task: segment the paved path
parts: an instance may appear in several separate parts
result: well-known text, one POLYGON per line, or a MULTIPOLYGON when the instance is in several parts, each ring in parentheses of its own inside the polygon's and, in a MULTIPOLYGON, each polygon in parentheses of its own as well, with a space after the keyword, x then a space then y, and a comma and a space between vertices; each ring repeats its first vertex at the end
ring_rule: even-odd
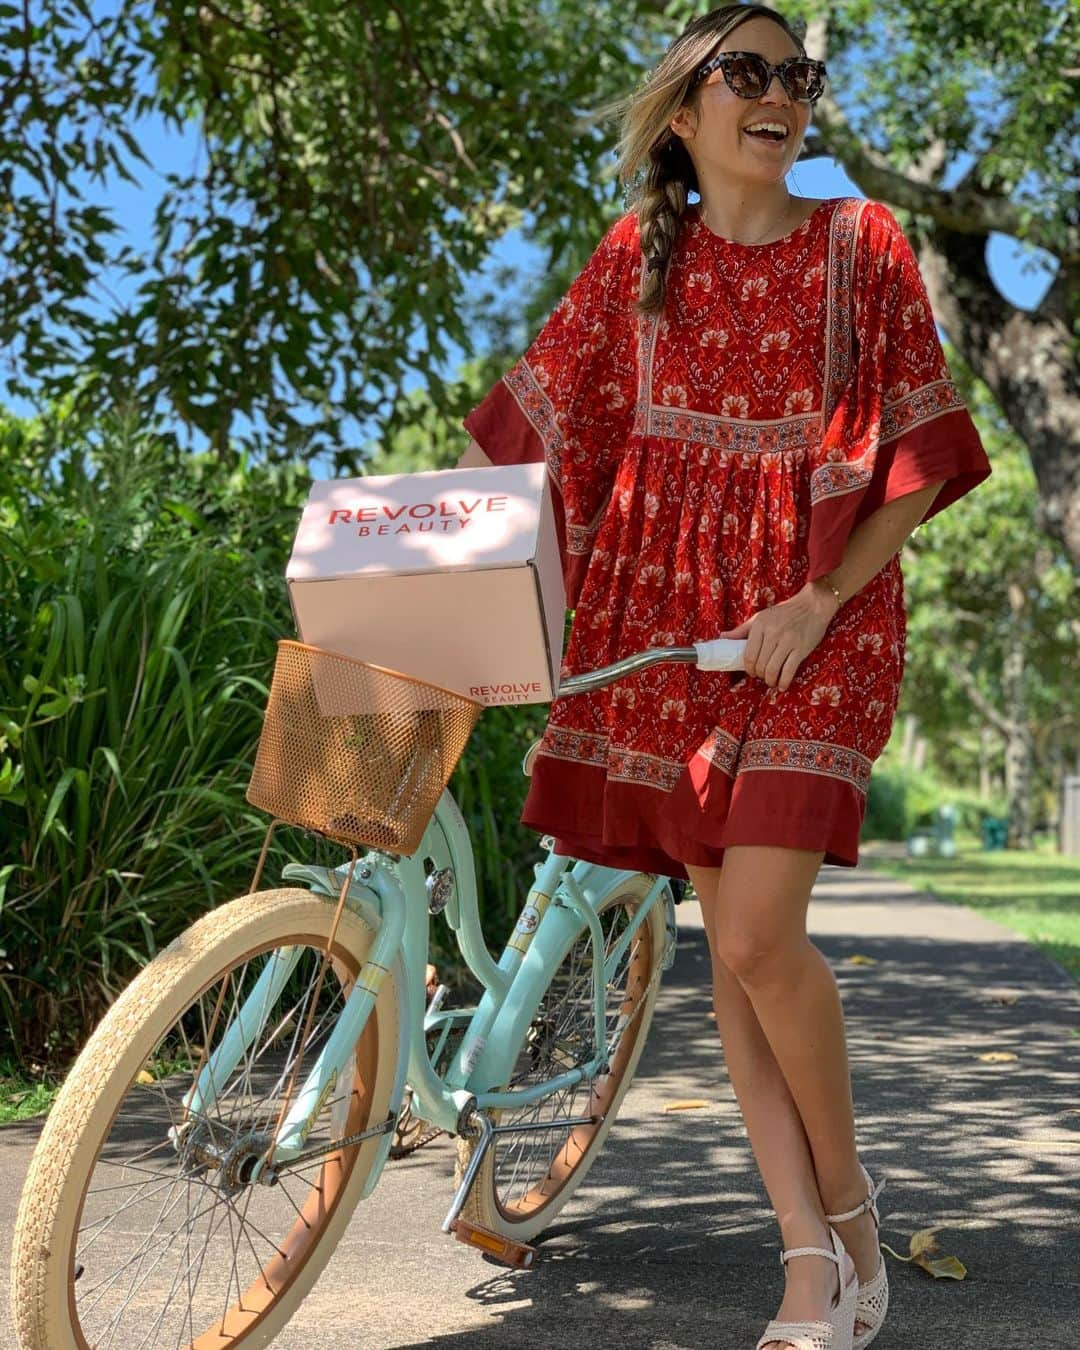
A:
MULTIPOLYGON (((1066 976, 1034 949, 988 921, 867 870, 825 867, 815 890, 812 928, 839 976, 847 1015, 864 1155, 872 1170, 886 1172, 884 1239, 900 1251, 915 1229, 941 1223, 943 1248, 960 1256, 970 1271, 966 1282, 939 1281, 890 1260, 894 1304, 880 1350, 1065 1350, 1080 1341, 1077 1188, 1080 1159, 1077 993, 1066 976), (979 1055, 1005 1049, 1015 1061, 987 1064, 979 1055), (873 957, 876 965, 850 963, 854 954, 873 957)), ((358 1210, 328 1270, 277 1345, 282 1350, 394 1350, 415 1347, 521 1350, 611 1346, 626 1350, 750 1350, 778 1302, 781 1283, 776 1237, 746 1145, 709 1014, 707 951, 697 905, 680 906, 680 952, 663 986, 646 1054, 605 1151, 582 1191, 548 1232, 534 1271, 508 1273, 438 1232, 449 1201, 453 1152, 444 1138, 389 1168, 373 1198, 358 1210), (708 1099, 707 1110, 664 1115, 664 1102, 689 1096, 708 1099)), ((23 1175, 39 1128, 29 1123, 0 1129, 0 1233, 10 1234, 23 1175)), ((14 1344, 7 1308, 7 1251, 0 1252, 0 1347, 14 1344)))

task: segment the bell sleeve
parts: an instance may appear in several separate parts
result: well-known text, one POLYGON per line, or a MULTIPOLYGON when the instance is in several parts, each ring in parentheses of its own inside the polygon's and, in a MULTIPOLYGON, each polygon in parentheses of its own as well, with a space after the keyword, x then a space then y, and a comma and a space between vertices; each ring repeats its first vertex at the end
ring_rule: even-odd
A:
POLYGON ((463 420, 463 426, 495 465, 546 461, 551 490, 568 606, 575 606, 634 417, 637 388, 637 326, 634 308, 637 299, 641 256, 636 215, 631 211, 613 224, 525 353, 463 420))
POLYGON ((808 580, 815 580, 840 565, 851 530, 884 504, 939 481, 942 485, 919 524, 933 517, 989 477, 992 470, 977 430, 950 375, 923 280, 913 250, 894 214, 883 204, 872 200, 862 210, 852 266, 852 342, 850 375, 830 416, 812 473, 808 580))

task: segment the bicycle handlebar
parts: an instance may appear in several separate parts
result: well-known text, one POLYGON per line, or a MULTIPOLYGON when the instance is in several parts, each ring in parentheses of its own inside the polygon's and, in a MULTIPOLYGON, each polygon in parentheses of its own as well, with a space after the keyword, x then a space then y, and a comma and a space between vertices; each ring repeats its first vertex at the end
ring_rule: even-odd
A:
POLYGON ((681 648, 671 647, 653 648, 629 656, 609 665, 562 681, 557 691, 559 697, 588 692, 611 683, 617 679, 655 665, 667 662, 696 664, 699 669, 714 671, 744 671, 743 657, 748 641, 731 639, 713 639, 681 648))

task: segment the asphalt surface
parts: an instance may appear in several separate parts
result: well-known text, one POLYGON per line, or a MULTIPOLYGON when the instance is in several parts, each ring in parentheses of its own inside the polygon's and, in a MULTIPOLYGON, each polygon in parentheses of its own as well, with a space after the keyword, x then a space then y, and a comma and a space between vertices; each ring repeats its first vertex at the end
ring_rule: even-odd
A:
MULTIPOLYGON (((939 1225, 941 1250, 958 1255, 969 1271, 965 1281, 938 1280, 889 1258, 893 1305, 874 1350, 1055 1350, 1080 1344, 1080 1089, 1077 990, 1064 973, 1027 943, 965 909, 941 903, 862 867, 822 869, 811 909, 812 932, 838 974, 845 1006, 863 1155, 871 1170, 890 1178, 882 1199, 884 1241, 902 1253, 914 1231, 939 1225), (1017 1057, 996 1062, 980 1058, 989 1052, 1017 1057)), ((679 906, 680 946, 675 966, 664 979, 646 1052, 604 1152, 585 1185, 542 1238, 534 1269, 509 1273, 439 1232, 452 1195, 453 1145, 443 1137, 388 1168, 373 1197, 358 1208, 333 1259, 292 1323, 274 1343, 283 1350, 524 1349, 616 1346, 623 1350, 750 1350, 779 1303, 782 1280, 775 1229, 746 1144, 710 1015, 708 956, 698 906, 679 906), (690 1112, 664 1113, 665 1102, 700 1097, 709 1105, 690 1112)), ((41 1122, 0 1128, 0 1346, 15 1346, 7 1295, 7 1249, 23 1178, 41 1122)))

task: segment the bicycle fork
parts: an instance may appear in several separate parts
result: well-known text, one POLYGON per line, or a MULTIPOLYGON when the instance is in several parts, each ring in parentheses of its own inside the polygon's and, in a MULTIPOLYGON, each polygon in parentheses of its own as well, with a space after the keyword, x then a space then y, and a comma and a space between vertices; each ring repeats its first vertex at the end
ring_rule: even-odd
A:
MULTIPOLYGON (((296 1161, 304 1147, 313 1120, 337 1086, 340 1066, 347 1063, 375 1004, 379 989, 402 945, 406 919, 404 896, 397 896, 376 911, 370 903, 350 893, 350 904, 361 912, 375 932, 372 947, 327 1040, 281 1124, 271 1156, 260 1159, 251 1179, 270 1181, 277 1166, 296 1161)), ((188 1118, 210 1111, 218 1099, 218 1094, 253 1050, 263 1032, 269 1014, 296 967, 304 949, 297 947, 276 949, 218 1045, 208 1058, 183 1104, 188 1118)), ((394 1125, 393 1117, 364 1133, 389 1135, 394 1125)), ((400 889, 396 880, 383 872, 385 882, 400 889)))

